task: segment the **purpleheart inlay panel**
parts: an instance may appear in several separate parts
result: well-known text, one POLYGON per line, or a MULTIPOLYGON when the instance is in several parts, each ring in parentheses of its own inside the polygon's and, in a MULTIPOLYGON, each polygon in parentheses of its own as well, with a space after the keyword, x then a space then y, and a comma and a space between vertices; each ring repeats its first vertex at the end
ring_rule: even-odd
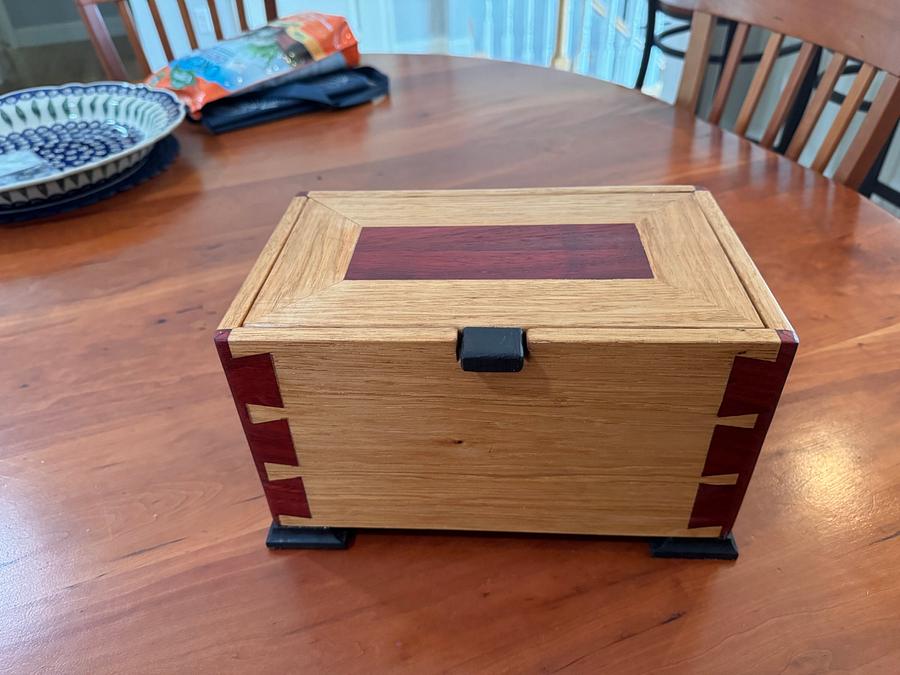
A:
POLYGON ((581 225, 568 224, 552 225, 382 227, 363 227, 345 277, 349 280, 585 279, 651 279, 653 275, 636 226, 631 222, 581 225))

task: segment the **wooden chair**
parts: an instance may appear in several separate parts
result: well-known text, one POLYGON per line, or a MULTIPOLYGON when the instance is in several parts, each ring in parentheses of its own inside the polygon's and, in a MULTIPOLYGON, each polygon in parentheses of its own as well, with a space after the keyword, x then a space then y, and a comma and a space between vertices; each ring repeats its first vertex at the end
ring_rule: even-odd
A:
MULTIPOLYGON (((123 22, 130 45, 134 51, 143 75, 149 75, 151 71, 137 33, 131 11, 127 0, 74 0, 86 27, 91 41, 107 77, 116 80, 126 80, 130 79, 100 11, 100 4, 115 4, 123 22)), ((166 57, 170 61, 175 58, 170 42, 157 5, 157 0, 147 0, 162 47, 166 57)), ((186 0, 177 0, 182 22, 191 48, 196 49, 198 44, 187 6, 186 0)), ((215 35, 218 40, 224 39, 219 17, 214 0, 206 0, 212 20, 215 35)), ((248 30, 245 5, 245 0, 235 0, 239 25, 242 31, 248 30)), ((276 0, 264 0, 267 22, 277 18, 276 0)))
POLYGON ((893 133, 900 115, 900 50, 895 46, 900 32, 900 7, 894 3, 875 0, 835 0, 825 3, 818 0, 667 0, 667 4, 693 10, 690 37, 675 105, 696 112, 705 74, 717 17, 738 22, 715 88, 709 120, 718 125, 729 96, 751 26, 758 26, 771 31, 758 67, 743 100, 734 127, 736 134, 745 135, 786 36, 802 39, 802 46, 772 115, 759 141, 760 145, 771 148, 797 100, 800 91, 823 47, 833 52, 830 60, 795 129, 785 152, 786 157, 796 160, 805 147, 838 80, 851 58, 861 62, 858 72, 810 166, 820 172, 826 168, 878 71, 884 71, 884 78, 861 126, 836 170, 833 178, 858 190, 893 133))

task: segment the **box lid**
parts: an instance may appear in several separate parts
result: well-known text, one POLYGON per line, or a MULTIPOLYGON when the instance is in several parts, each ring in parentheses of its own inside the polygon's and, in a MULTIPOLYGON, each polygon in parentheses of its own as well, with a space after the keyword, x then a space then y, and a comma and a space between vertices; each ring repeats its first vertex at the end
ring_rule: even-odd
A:
POLYGON ((256 328, 462 328, 470 326, 514 326, 524 328, 788 328, 786 321, 712 197, 689 186, 382 192, 312 192, 295 199, 226 317, 222 326, 256 328))

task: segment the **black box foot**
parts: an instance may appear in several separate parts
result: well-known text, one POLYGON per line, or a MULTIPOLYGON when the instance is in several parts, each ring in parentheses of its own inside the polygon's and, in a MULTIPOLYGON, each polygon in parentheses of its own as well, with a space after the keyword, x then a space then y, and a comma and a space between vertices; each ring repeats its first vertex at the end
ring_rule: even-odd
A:
POLYGON ((738 549, 732 533, 730 533, 725 537, 696 538, 686 537, 674 537, 653 539, 649 543, 651 556, 662 558, 707 559, 732 560, 738 559, 738 549))
POLYGON ((266 541, 266 545, 271 549, 346 549, 350 547, 354 538, 355 530, 347 528, 311 527, 286 527, 273 522, 270 527, 266 541))

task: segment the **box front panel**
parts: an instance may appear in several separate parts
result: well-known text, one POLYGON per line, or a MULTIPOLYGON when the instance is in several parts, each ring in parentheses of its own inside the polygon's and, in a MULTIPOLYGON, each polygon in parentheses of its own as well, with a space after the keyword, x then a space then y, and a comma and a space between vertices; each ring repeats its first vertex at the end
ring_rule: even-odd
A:
MULTIPOLYGON (((456 330, 432 328, 415 334, 399 329, 283 331, 275 344, 270 333, 238 328, 228 342, 234 359, 270 352, 281 398, 281 407, 245 401, 250 427, 288 420, 295 462, 256 456, 267 491, 279 496, 279 485, 301 485, 307 513, 273 512, 284 525, 488 530, 683 536, 720 535, 724 523, 714 517, 698 518, 698 509, 725 508, 714 502, 744 479, 737 473, 724 473, 708 463, 708 450, 722 427, 757 433, 760 416, 746 405, 723 416, 722 405, 738 357, 748 362, 775 363, 782 345, 773 330, 719 331, 677 330, 561 332, 547 329, 529 330, 527 363, 520 373, 463 373, 456 360, 456 330)), ((727 468, 739 465, 726 458, 718 464, 727 468)))

